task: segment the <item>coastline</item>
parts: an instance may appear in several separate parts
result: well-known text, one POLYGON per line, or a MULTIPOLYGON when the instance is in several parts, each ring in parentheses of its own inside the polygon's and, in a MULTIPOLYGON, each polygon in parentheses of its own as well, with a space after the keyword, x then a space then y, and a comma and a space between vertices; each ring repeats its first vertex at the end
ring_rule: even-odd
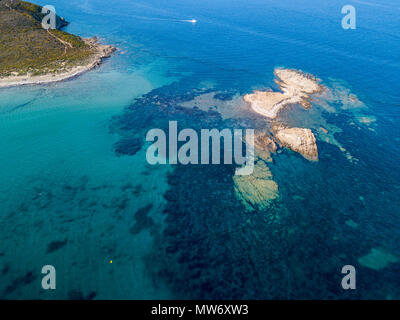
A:
POLYGON ((3 88, 19 86, 26 85, 36 85, 45 84, 64 81, 74 78, 95 68, 103 63, 104 59, 109 58, 116 50, 115 46, 109 45, 104 45, 98 42, 98 40, 95 36, 91 38, 84 38, 83 40, 89 45, 97 51, 89 60, 85 65, 75 66, 70 68, 66 71, 58 73, 51 73, 42 75, 34 76, 29 75, 17 76, 0 77, 0 89, 3 88))

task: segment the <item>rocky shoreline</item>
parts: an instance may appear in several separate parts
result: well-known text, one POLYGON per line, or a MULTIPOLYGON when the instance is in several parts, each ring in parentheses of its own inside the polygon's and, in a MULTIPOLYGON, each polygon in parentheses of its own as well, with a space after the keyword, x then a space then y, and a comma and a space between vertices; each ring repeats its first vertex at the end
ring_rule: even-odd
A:
POLYGON ((113 45, 104 45, 99 43, 96 37, 89 38, 83 39, 82 40, 96 51, 94 54, 89 60, 86 64, 79 66, 75 66, 70 68, 66 71, 61 72, 35 76, 31 75, 31 74, 19 76, 20 75, 4 77, 0 78, 0 88, 11 87, 15 86, 28 85, 46 84, 56 82, 64 81, 78 76, 84 73, 89 71, 98 66, 102 63, 104 59, 109 58, 116 49, 113 45))

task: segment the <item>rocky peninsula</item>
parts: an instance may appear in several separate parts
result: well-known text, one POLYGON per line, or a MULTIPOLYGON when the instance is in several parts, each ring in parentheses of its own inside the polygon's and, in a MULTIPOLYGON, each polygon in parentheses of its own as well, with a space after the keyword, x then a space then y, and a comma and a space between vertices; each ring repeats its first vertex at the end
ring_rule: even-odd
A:
POLYGON ((113 46, 100 44, 96 38, 85 39, 60 30, 69 23, 57 15, 56 23, 57 29, 47 30, 41 26, 41 21, 44 16, 41 12, 43 7, 23 1, 0 0, 0 88, 19 85, 32 84, 40 84, 60 81, 75 77, 98 66, 103 60, 111 55, 116 50, 113 46))

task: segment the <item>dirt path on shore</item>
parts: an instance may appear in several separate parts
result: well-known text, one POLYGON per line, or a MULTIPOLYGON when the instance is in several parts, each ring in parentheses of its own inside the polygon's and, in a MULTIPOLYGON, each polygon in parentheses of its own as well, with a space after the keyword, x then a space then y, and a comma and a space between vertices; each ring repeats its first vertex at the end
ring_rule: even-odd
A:
POLYGON ((67 51, 67 47, 73 48, 73 46, 69 43, 61 39, 55 35, 53 34, 47 29, 47 33, 54 38, 64 45, 64 55, 65 55, 67 51))

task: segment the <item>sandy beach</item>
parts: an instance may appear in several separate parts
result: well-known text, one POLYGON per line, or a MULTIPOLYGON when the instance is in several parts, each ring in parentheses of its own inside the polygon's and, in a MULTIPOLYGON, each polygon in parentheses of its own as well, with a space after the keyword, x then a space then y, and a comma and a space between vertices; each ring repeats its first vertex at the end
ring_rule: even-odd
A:
POLYGON ((90 58, 86 64, 79 66, 75 66, 63 72, 47 74, 35 76, 30 75, 14 76, 4 77, 0 78, 0 88, 24 85, 30 85, 43 84, 57 82, 67 80, 73 78, 82 74, 98 66, 102 63, 104 59, 110 57, 112 53, 117 49, 110 45, 103 45, 98 42, 96 37, 92 38, 83 39, 86 43, 96 50, 96 53, 90 58))

